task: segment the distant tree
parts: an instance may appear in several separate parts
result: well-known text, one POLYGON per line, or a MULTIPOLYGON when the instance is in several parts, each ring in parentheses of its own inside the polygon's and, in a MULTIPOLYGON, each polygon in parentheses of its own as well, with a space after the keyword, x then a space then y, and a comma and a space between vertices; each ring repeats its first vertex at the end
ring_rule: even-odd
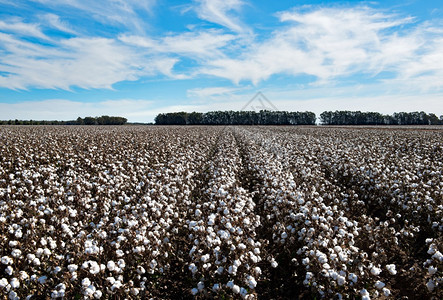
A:
POLYGON ((97 124, 97 120, 95 118, 91 117, 86 117, 83 119, 84 125, 95 125, 97 124))
POLYGON ((193 113, 188 114, 187 119, 187 124, 192 125, 200 125, 202 121, 203 117, 203 113, 195 112, 191 112, 193 113))
POLYGON ((430 113, 429 116, 429 124, 432 125, 438 125, 440 124, 440 120, 439 119, 434 113, 430 113))
POLYGON ((79 116, 76 120, 76 124, 79 125, 83 125, 84 123, 83 119, 80 117, 79 116))

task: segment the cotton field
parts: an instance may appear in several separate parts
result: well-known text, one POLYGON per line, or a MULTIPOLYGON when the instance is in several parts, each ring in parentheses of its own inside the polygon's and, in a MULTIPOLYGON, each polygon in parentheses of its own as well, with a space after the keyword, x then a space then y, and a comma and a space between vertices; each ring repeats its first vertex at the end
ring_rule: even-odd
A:
POLYGON ((411 299, 443 299, 443 131, 437 127, 426 130, 421 128, 237 127, 71 126, 1 126, 0 131, 0 298, 20 299, 63 298, 67 299, 214 298, 274 299, 321 298, 397 299, 407 295, 411 299))

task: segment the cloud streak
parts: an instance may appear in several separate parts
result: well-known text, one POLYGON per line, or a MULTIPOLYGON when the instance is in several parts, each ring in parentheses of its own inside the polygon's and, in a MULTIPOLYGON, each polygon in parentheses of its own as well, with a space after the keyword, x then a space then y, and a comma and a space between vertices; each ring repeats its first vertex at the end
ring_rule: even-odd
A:
POLYGON ((238 19, 238 17, 231 13, 233 12, 237 14, 245 3, 240 0, 197 0, 196 3, 198 4, 195 9, 199 17, 204 20, 214 23, 218 24, 231 30, 238 33, 244 33, 250 29, 238 19))
MULTIPOLYGON (((425 24, 411 28, 413 19, 384 14, 370 8, 326 9, 321 8, 306 12, 288 11, 279 14, 280 21, 288 24, 282 29, 275 30, 272 38, 260 43, 256 43, 238 57, 231 57, 215 60, 202 67, 202 73, 229 79, 238 84, 242 81, 252 81, 255 85, 277 74, 287 74, 292 76, 307 75, 314 76, 319 83, 325 83, 339 78, 359 74, 369 77, 375 77, 382 72, 394 72, 393 80, 400 78, 410 79, 428 72, 432 78, 437 79, 443 69, 443 62, 441 58, 441 33, 431 31, 431 25, 425 24)), ((440 79, 437 88, 443 88, 443 83, 440 79)))
MULTIPOLYGON (((326 8, 319 7, 296 8, 276 14, 277 23, 272 34, 263 36, 253 32, 239 19, 243 8, 248 3, 238 0, 200 0, 193 3, 194 10, 201 20, 221 25, 219 29, 196 26, 181 32, 170 31, 159 34, 146 34, 145 16, 152 11, 156 1, 112 1, 106 5, 103 1, 64 0, 55 2, 47 0, 34 0, 53 9, 54 13, 41 14, 38 23, 16 18, 0 21, 0 87, 15 89, 37 88, 70 90, 73 86, 88 89, 110 89, 115 83, 163 76, 174 80, 208 78, 225 79, 240 87, 250 82, 257 86, 277 75, 283 75, 296 80, 300 76, 309 75, 309 83, 315 85, 327 85, 344 84, 355 81, 377 82, 384 85, 389 83, 401 89, 443 90, 443 32, 441 21, 436 20, 421 23, 411 17, 385 13, 368 7, 326 8), (62 7, 70 7, 89 14, 104 24, 119 24, 123 26, 110 36, 89 33, 71 24, 56 11, 62 7), (47 29, 54 29, 71 35, 47 36, 47 29)), ((215 91, 202 88, 189 92, 195 96, 215 91)))

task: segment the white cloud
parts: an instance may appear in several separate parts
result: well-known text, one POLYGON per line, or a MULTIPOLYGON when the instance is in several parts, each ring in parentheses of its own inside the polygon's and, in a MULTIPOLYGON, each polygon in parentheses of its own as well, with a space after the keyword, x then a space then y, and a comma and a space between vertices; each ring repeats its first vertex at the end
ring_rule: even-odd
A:
MULTIPOLYGON (((89 1, 85 0, 60 0, 56 1, 48 0, 30 0, 32 1, 42 3, 48 6, 56 8, 63 7, 70 7, 82 11, 85 15, 90 16, 100 22, 106 24, 119 24, 124 26, 131 31, 136 32, 140 34, 145 33, 147 26, 145 18, 142 13, 149 14, 152 12, 152 8, 157 0, 116 0, 112 1, 102 0, 89 1)), ((73 11, 71 12, 74 14, 77 12, 73 11)))
POLYGON ((209 30, 207 31, 185 32, 185 33, 173 35, 169 35, 156 39, 142 36, 130 35, 123 35, 119 37, 121 41, 129 45, 148 49, 156 53, 167 53, 189 57, 200 60, 216 57, 219 57, 224 55, 221 49, 237 38, 234 35, 226 34, 216 30, 209 30))
POLYGON ((235 32, 243 33, 249 31, 249 28, 244 24, 235 16, 230 13, 233 11, 238 12, 244 4, 244 2, 240 0, 197 0, 198 5, 195 9, 197 13, 200 18, 208 21, 214 23, 224 26, 235 32))
POLYGON ((43 21, 44 21, 50 26, 60 31, 72 34, 77 35, 77 32, 71 28, 70 27, 67 23, 61 20, 59 16, 54 14, 50 13, 46 14, 41 17, 43 21))
MULTIPOLYGON (((413 18, 384 14, 370 8, 350 8, 346 9, 320 8, 306 12, 290 11, 279 14, 281 22, 290 22, 283 27, 275 30, 272 38, 252 44, 248 49, 236 57, 228 57, 209 61, 201 69, 202 73, 230 79, 236 84, 248 80, 256 84, 276 74, 287 74, 291 76, 306 75, 313 75, 319 83, 323 83, 357 74, 372 78, 381 72, 393 72, 393 78, 404 78, 408 79, 428 73, 436 80, 443 70, 443 61, 441 57, 441 45, 442 33, 428 24, 412 24, 413 18)), ((443 88, 443 82, 437 79, 437 88, 443 88)))
POLYGON ((224 96, 225 98, 233 93, 244 89, 242 88, 218 87, 208 87, 206 88, 201 88, 191 89, 187 91, 187 97, 189 98, 196 97, 200 99, 214 99, 214 96, 224 96))
POLYGON ((171 70, 176 60, 169 58, 150 58, 139 53, 134 49, 122 44, 115 40, 103 38, 74 38, 62 40, 57 44, 57 48, 45 46, 19 40, 11 36, 0 33, 0 47, 5 49, 5 54, 0 57, 0 71, 8 74, 0 77, 0 87, 15 89, 25 89, 29 87, 69 89, 73 86, 84 88, 111 88, 114 83, 129 80, 136 80, 143 76, 153 76, 157 74, 164 74, 171 77, 174 75, 171 70))
POLYGON ((99 102, 80 102, 61 99, 49 99, 51 100, 21 102, 17 103, 0 103, 0 119, 3 120, 15 119, 24 120, 73 120, 79 117, 108 115, 113 116, 120 116, 125 117, 131 122, 147 122, 153 119, 151 114, 146 114, 152 107, 153 101, 141 99, 130 99, 110 100, 99 102), (145 112, 144 114, 139 112, 145 112))
POLYGON ((9 19, 8 22, 0 20, 0 31, 12 33, 23 36, 28 36, 35 37, 43 39, 48 39, 48 37, 44 34, 43 34, 38 25, 29 23, 25 23, 23 22, 19 19, 9 19))
MULTIPOLYGON (((116 37, 87 36, 81 28, 73 28, 61 15, 49 13, 41 15, 46 24, 25 23, 20 19, 1 20, 0 26, 0 87, 15 89, 40 88, 52 88, 69 89, 74 86, 85 88, 110 88, 118 82, 162 75, 174 79, 194 78, 207 75, 227 79, 240 86, 249 81, 256 85, 276 75, 284 74, 297 80, 297 76, 310 75, 314 84, 322 85, 349 80, 357 82, 375 81, 405 90, 413 89, 422 91, 443 89, 443 32, 441 24, 436 21, 420 23, 412 18, 383 13, 377 10, 363 7, 351 8, 305 8, 282 12, 276 16, 280 22, 272 34, 264 36, 245 34, 250 30, 236 17, 246 3, 239 0, 200 0, 194 8, 200 18, 223 26, 233 30, 229 34, 223 29, 202 29, 198 25, 183 33, 172 32, 158 36, 147 36, 144 31, 146 25, 141 13, 150 14, 155 0, 107 1, 63 0, 59 1, 35 0, 53 8, 56 14, 58 8, 74 8, 105 23, 117 23, 126 26, 124 30, 117 30, 116 37), (72 38, 56 37, 45 40, 43 44, 32 42, 23 37, 33 36, 42 39, 46 37, 40 28, 50 27, 76 35, 72 38)), ((194 89, 188 95, 208 97, 219 90, 194 89)))

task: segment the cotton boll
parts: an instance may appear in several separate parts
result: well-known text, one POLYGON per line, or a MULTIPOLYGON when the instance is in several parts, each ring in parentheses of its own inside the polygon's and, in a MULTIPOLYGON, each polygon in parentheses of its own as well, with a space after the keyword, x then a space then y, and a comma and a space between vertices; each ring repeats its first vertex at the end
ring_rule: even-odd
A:
POLYGON ((85 286, 85 288, 91 285, 91 280, 90 282, 89 278, 84 278, 81 283, 84 288, 85 286))
POLYGON ((93 294, 94 298, 96 299, 100 299, 102 296, 102 292, 100 290, 96 290, 93 294))
POLYGON ((194 296, 199 292, 197 288, 195 288, 191 289, 192 296, 193 294, 194 296))
POLYGON ((7 256, 3 256, 1 259, 1 263, 5 265, 13 264, 13 259, 7 256))
POLYGON ((386 264, 386 269, 388 270, 391 275, 396 275, 397 273, 395 264, 388 264, 387 266, 386 264))
POLYGON ((1 280, 0 278, 0 289, 7 288, 5 287, 9 286, 8 280, 6 278, 2 278, 1 280))
POLYGON ((11 266, 7 266, 5 269, 5 273, 10 276, 13 274, 13 268, 11 266))
POLYGON ((232 288, 232 291, 236 294, 240 293, 240 287, 238 285, 234 285, 232 288))
POLYGON ((116 264, 112 261, 108 261, 107 266, 107 267, 111 272, 115 270, 116 266, 116 264))
POLYGON ((390 296, 391 293, 389 289, 385 288, 383 288, 382 291, 385 297, 386 295, 386 297, 390 296))
POLYGON ((262 273, 261 269, 259 268, 261 267, 256 267, 255 266, 254 271, 257 275, 261 275, 262 273))
POLYGON ((22 251, 18 249, 14 249, 11 253, 11 256, 15 258, 19 258, 21 255, 22 251))
POLYGON ((271 261, 271 265, 273 268, 277 268, 278 264, 273 258, 271 261))
POLYGON ((362 289, 360 292, 360 293, 362 297, 363 300, 363 297, 367 297, 364 299, 370 299, 370 296, 367 290, 366 289, 362 289))
POLYGON ((438 270, 437 267, 431 266, 428 268, 428 272, 430 275, 434 275, 437 271, 438 270))
POLYGON ((10 281, 10 285, 12 289, 15 289, 20 287, 20 281, 16 278, 12 278, 10 281))
POLYGON ((381 269, 374 266, 373 266, 370 271, 372 275, 377 276, 383 271, 381 269))
POLYGON ((431 279, 426 283, 426 286, 429 292, 431 292, 435 289, 436 285, 435 281, 431 279))
POLYGON ((10 300, 20 300, 20 298, 19 298, 17 293, 14 291, 10 291, 8 297, 10 300))
POLYGON ((41 284, 45 284, 47 280, 47 276, 42 276, 38 278, 37 281, 41 284))
POLYGON ((384 283, 380 281, 375 281, 377 282, 373 285, 378 289, 381 289, 385 287, 385 284, 384 283))
POLYGON ((338 275, 337 278, 337 284, 340 286, 344 285, 346 281, 345 277, 340 275, 338 275))

